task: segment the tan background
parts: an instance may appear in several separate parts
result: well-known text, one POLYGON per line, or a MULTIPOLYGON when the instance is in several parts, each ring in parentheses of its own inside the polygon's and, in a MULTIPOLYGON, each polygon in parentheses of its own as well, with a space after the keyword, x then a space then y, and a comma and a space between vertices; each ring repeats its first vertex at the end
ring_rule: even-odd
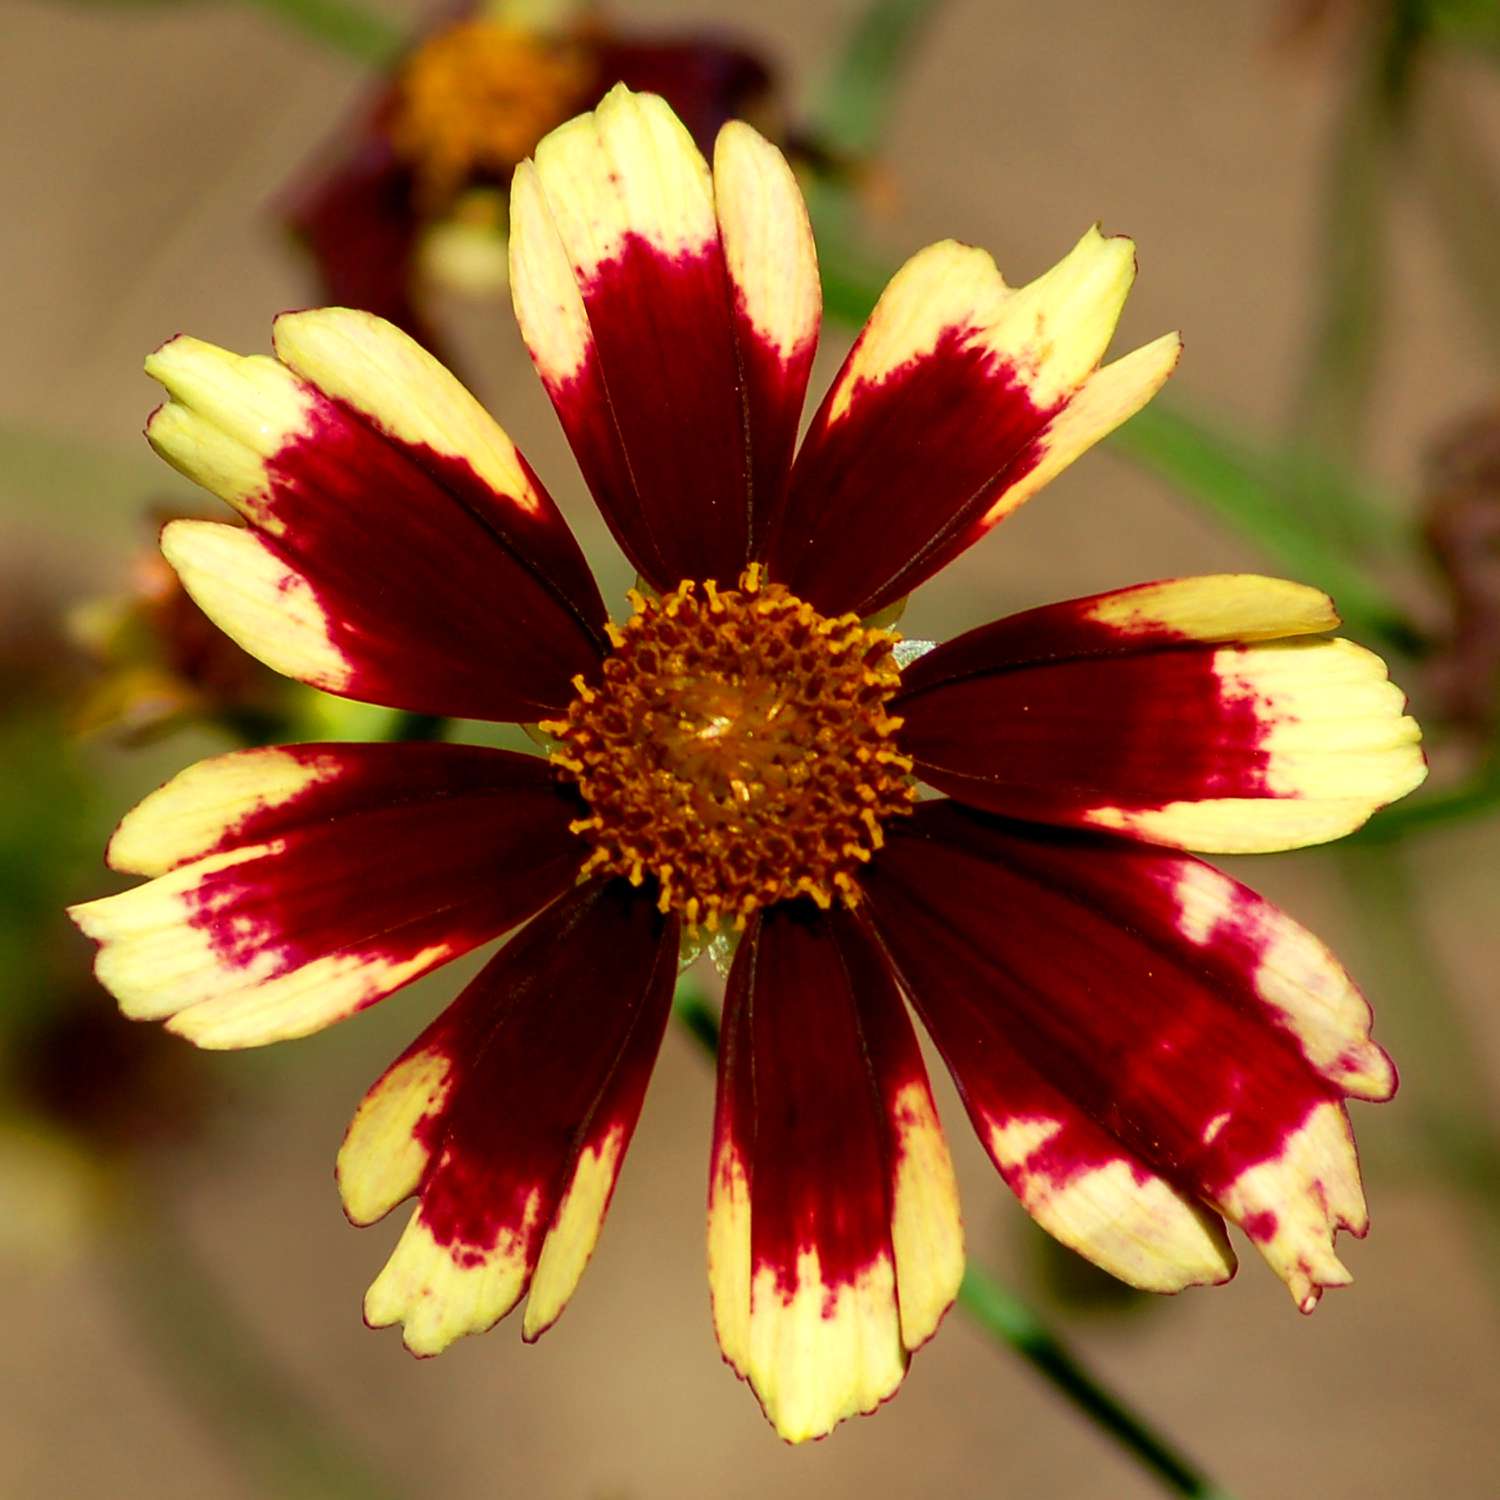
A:
MULTIPOLYGON (((890 1407, 802 1451, 780 1446, 715 1352, 702 1269, 702 1211, 712 1079, 690 1042, 671 1035, 598 1256, 562 1325, 531 1350, 512 1323, 424 1364, 359 1323, 359 1296, 396 1236, 395 1221, 358 1234, 343 1222, 330 1179, 334 1150, 360 1091, 460 981, 446 974, 351 1024, 275 1053, 192 1060, 231 1103, 208 1142, 167 1153, 153 1168, 191 1246, 223 1275, 238 1309, 326 1415, 349 1430, 370 1462, 415 1496, 478 1497, 1024 1496, 1109 1500, 1156 1493, 1124 1456, 955 1315, 890 1407)), ((266 348, 270 315, 310 292, 261 207, 361 91, 358 71, 249 9, 213 4, 95 5, 6 0, 0 12, 0 300, 7 358, 0 373, 0 423, 60 438, 24 441, 0 486, 6 554, 82 590, 117 579, 144 500, 181 489, 137 439, 155 390, 138 370, 144 352, 179 329, 246 351, 266 348)), ((889 170, 899 196, 882 234, 893 256, 949 233, 991 247, 1013 280, 1040 272, 1095 218, 1138 239, 1142 274, 1125 319, 1121 348, 1178 325, 1188 341, 1176 397, 1266 433, 1286 420, 1304 344, 1322 152, 1343 76, 1336 44, 1292 55, 1271 47, 1267 5, 954 0, 932 31, 890 127, 889 170)), ((1443 1077, 1424 1074, 1425 994, 1393 990, 1328 856, 1260 860, 1249 877, 1335 943, 1366 981, 1409 1086, 1391 1108, 1356 1107, 1376 1228, 1366 1243, 1343 1242, 1358 1282, 1305 1321, 1253 1256, 1232 1286, 1113 1316, 1056 1313, 1089 1358, 1242 1497, 1489 1496, 1500 1492, 1495 1302, 1453 1196, 1417 1150, 1409 1098, 1443 1092, 1443 1077)), ((261 1492, 167 1376, 122 1313, 106 1244, 7 1269, 0 1347, 0 1496, 243 1500, 261 1492)), ((915 633, 944 633, 1023 604, 1165 574, 1261 564, 1256 555, 1153 480, 1109 454, 1094 454, 919 598, 908 621, 915 633)), ((1397 216, 1390 353, 1379 383, 1375 465, 1405 485, 1427 435, 1491 389, 1479 346, 1424 219, 1405 198, 1397 216)), ((1500 1061, 1493 988, 1499 879, 1493 828, 1434 837, 1421 855, 1423 909, 1494 1081, 1500 1061)), ((504 310, 471 315, 461 341, 484 375, 482 390, 576 522, 614 595, 624 586, 504 310)), ((737 8, 662 1, 617 6, 631 17, 687 20, 711 10, 760 37, 803 98, 855 6, 848 0, 774 0, 737 8)), ((1034 1291, 1037 1246, 944 1094, 960 1157, 972 1253, 1034 1291)), ((129 759, 93 751, 116 808, 206 747, 200 736, 129 759)), ((1496 141, 1495 76, 1452 70, 1496 141)), ((829 333, 822 379, 846 342, 829 333)))

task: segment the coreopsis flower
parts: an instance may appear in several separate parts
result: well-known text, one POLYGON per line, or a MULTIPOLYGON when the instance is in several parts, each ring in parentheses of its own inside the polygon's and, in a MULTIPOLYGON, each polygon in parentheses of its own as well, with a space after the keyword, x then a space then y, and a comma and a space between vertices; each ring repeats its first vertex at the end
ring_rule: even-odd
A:
POLYGON ((284 210, 286 222, 313 257, 325 299, 378 313, 431 346, 432 334, 422 313, 423 289, 434 284, 477 295, 503 288, 506 271, 506 196, 513 171, 546 133, 586 107, 616 81, 663 95, 706 150, 725 121, 745 115, 769 90, 770 74, 760 59, 731 38, 717 33, 640 33, 618 29, 588 9, 522 0, 490 0, 468 6, 418 40, 319 168, 294 190, 284 210))
POLYGON ((1366 1215, 1344 1098, 1386 1099, 1395 1085, 1363 1000, 1329 951, 1282 912, 1186 851, 1274 851, 1339 836, 1423 778, 1418 732, 1376 656, 1328 634, 1338 617, 1315 589, 1253 575, 1166 580, 1024 612, 919 653, 877 621, 1154 394, 1177 362, 1175 334, 1101 365, 1134 273, 1133 246, 1093 230, 1037 281, 1011 289, 983 251, 948 241, 923 249, 893 278, 792 458, 821 312, 814 246, 799 190, 782 155, 742 122, 720 131, 711 170, 663 101, 618 88, 517 167, 511 198, 511 287, 521 330, 597 504, 643 581, 622 624, 611 621, 559 511, 511 441, 433 357, 379 318, 338 308, 282 316, 270 360, 174 338, 147 362, 170 395, 147 429, 159 453, 239 509, 247 527, 176 522, 164 551, 207 613, 267 663, 322 688, 420 712, 539 723, 548 757, 449 744, 327 744, 247 751, 194 765, 127 815, 108 850, 112 866, 150 881, 74 910, 122 1007, 210 1048, 254 1045, 313 1032, 531 919, 364 1097, 338 1156, 345 1212, 368 1225, 414 1194, 419 1201, 364 1308, 423 1355, 491 1325, 526 1296, 525 1339, 553 1325, 592 1254, 666 1024, 681 951, 706 935, 736 943, 725 999, 709 1194, 709 1269, 717 1337, 783 1437, 808 1439, 889 1397, 954 1298, 964 1255, 953 1172, 907 1003, 941 1050, 983 1144, 1028 1211, 1059 1239, 1133 1285, 1164 1292, 1227 1279, 1235 1267, 1223 1220, 1238 1223, 1305 1310, 1349 1276, 1333 1250, 1337 1230, 1365 1231, 1366 1215))

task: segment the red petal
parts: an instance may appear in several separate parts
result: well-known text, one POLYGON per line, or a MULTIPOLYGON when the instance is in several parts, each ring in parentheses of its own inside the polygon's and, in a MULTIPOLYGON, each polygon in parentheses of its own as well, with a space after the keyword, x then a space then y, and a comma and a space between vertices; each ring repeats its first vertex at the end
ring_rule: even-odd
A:
POLYGON ((478 718, 532 720, 567 705, 573 676, 598 664, 604 608, 581 553, 552 501, 509 440, 451 375, 399 330, 361 311, 324 309, 278 318, 275 340, 281 362, 237 357, 188 337, 171 340, 147 364, 173 397, 152 416, 147 435, 170 462, 235 505, 250 525, 234 562, 226 561, 228 539, 209 522, 173 522, 174 562, 198 603, 254 653, 330 691, 403 709, 478 718))
MULTIPOLYGON (((403 1122, 418 1156, 420 1204, 387 1267, 370 1289, 365 1312, 373 1326, 404 1321, 406 1343, 417 1353, 433 1353, 462 1334, 482 1331, 508 1312, 531 1286, 526 1335, 534 1338, 559 1314, 588 1258, 633 1129, 670 1010, 678 946, 677 922, 656 912, 653 899, 621 882, 591 882, 555 903, 493 960, 452 1007, 371 1091, 341 1156, 341 1174, 371 1169, 370 1144, 401 1154, 404 1143, 362 1133, 373 1103, 390 1083, 406 1088, 414 1059, 443 1069, 430 1106, 403 1122)), ((413 1187, 409 1149, 387 1197, 413 1187)))
POLYGON ((969 632, 921 657, 906 670, 895 708, 905 720, 900 737, 923 779, 970 805, 1028 820, 1114 829, 1165 844, 1220 851, 1284 848, 1336 837, 1420 780, 1424 770, 1415 727, 1379 659, 1343 640, 1274 637, 1327 629, 1337 620, 1315 592, 1270 579, 1234 577, 1175 580, 1035 609, 969 632))
MULTIPOLYGON (((1313 1036, 1316 1015, 1342 1032, 1354 1073, 1367 1074, 1384 1060, 1368 1041, 1368 1012, 1327 952, 1254 896, 1192 860, 1102 838, 1025 829, 946 803, 927 803, 892 838, 864 877, 873 918, 914 1000, 963 1088, 975 1124, 1025 1202, 1051 1200, 1113 1158, 1143 1185, 1149 1175, 1220 1208, 1245 1227, 1305 1306, 1319 1287, 1349 1279, 1331 1251, 1337 1228, 1364 1229, 1363 1197, 1341 1107, 1343 1050, 1313 1036)), ((1206 1240, 1187 1246, 1180 1217, 1157 1255, 1154 1271, 1171 1273, 1170 1247, 1183 1246, 1185 1282, 1214 1278, 1206 1240)), ((1119 1248, 1082 1234, 1070 1242, 1108 1264, 1119 1248)))
POLYGON ((116 866, 158 875, 149 883, 74 909, 75 920, 101 944, 96 971, 129 1015, 171 1019, 168 1026, 205 1046, 245 1046, 301 1035, 338 1020, 525 919, 573 882, 583 848, 568 829, 579 808, 540 758, 453 744, 319 745, 239 752, 192 768, 129 814, 110 849, 116 866))
MULTIPOLYGON (((622 549, 647 580, 666 589, 687 578, 735 579, 751 556, 752 541, 784 487, 813 344, 803 328, 783 344, 767 334, 726 259, 709 171, 688 134, 659 98, 619 87, 595 111, 560 128, 538 145, 534 166, 523 162, 512 183, 511 283, 522 332, 591 490, 622 549)), ((794 214, 784 195, 776 200, 781 243, 808 231, 793 187, 794 214)))
POLYGON ((779 1432, 793 1442, 823 1434, 844 1417, 870 1409, 895 1391, 906 1364, 906 1350, 925 1340, 955 1293, 963 1259, 952 1176, 916 1043, 885 963, 848 917, 822 918, 794 907, 776 907, 754 924, 740 946, 726 999, 710 1221, 710 1257, 716 1324, 726 1357, 750 1382, 779 1432))
POLYGON ((1150 398, 1177 358, 1176 338, 1160 340, 1102 370, 1098 368, 1133 275, 1132 245, 1090 231, 1060 264, 1024 288, 1008 288, 985 252, 949 241, 930 246, 908 261, 889 284, 815 417, 795 463, 785 504, 772 527, 767 559, 770 574, 827 614, 879 612, 939 570, 1050 478, 1150 398))

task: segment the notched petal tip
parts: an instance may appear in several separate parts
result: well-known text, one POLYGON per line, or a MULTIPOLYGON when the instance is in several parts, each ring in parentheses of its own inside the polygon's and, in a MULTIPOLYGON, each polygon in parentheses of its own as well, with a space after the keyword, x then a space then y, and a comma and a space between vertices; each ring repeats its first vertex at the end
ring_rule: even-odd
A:
POLYGON ((794 1283, 786 1288, 768 1268, 757 1273, 751 1292, 751 1348, 748 1382, 779 1437, 793 1445, 825 1437, 847 1418, 871 1413, 898 1392, 911 1357, 900 1341, 895 1306, 894 1270, 888 1258, 875 1262, 849 1280, 825 1280, 815 1251, 800 1254, 794 1283))
POLYGON ((529 1343, 555 1323, 572 1295, 595 1248, 670 1011, 677 926, 622 883, 594 882, 573 889, 506 947, 368 1092, 339 1153, 338 1179, 348 1217, 369 1223, 415 1192, 421 1200, 365 1300, 369 1325, 404 1324, 404 1343, 417 1355, 436 1354, 460 1336, 486 1331, 530 1295, 521 1333, 529 1343))
POLYGON ((1335 1243, 1340 1230, 1362 1238, 1370 1226, 1352 1133, 1344 1107, 1329 1100, 1312 1107, 1301 1125, 1287 1135, 1277 1154, 1245 1169, 1217 1196, 1220 1208, 1243 1230, 1272 1269, 1284 1281, 1300 1312, 1311 1313, 1325 1289, 1348 1285, 1354 1278, 1336 1254, 1335 1243))
POLYGON ((441 1353, 459 1338, 488 1331, 517 1305, 530 1279, 530 1262, 524 1235, 503 1235, 489 1249, 439 1242, 424 1220, 422 1208, 416 1209, 385 1266, 368 1289, 363 1304, 364 1321, 373 1329, 402 1324, 402 1342, 412 1354, 427 1358, 441 1353))
POLYGON ((1207 958, 1232 965, 1268 1022, 1294 1042, 1308 1068, 1343 1094, 1376 1102, 1391 1098, 1397 1082, 1391 1060, 1371 1038, 1373 1018, 1368 1002, 1328 946, 1279 909, 1218 870, 1189 856, 1157 856, 1156 886, 1170 899, 1176 932, 1207 958))
POLYGON ((1135 276, 1135 246, 1127 237, 1105 237, 1095 225, 1055 266, 1020 287, 1008 287, 988 253, 952 240, 935 243, 914 255, 888 284, 809 431, 794 469, 788 502, 771 536, 768 557, 779 578, 824 609, 874 613, 928 578, 1149 400, 1175 367, 1182 345, 1171 333, 1100 369, 1135 276))

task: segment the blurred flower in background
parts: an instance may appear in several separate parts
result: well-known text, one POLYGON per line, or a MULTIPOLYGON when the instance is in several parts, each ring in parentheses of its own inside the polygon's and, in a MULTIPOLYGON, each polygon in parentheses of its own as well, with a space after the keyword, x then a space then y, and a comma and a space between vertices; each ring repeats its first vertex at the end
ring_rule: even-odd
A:
POLYGON ((68 735, 69 719, 89 669, 63 631, 60 593, 42 576, 25 576, 17 566, 0 588, 0 764, 0 970, 5 978, 5 1001, 0 1007, 0 1251, 15 1258, 53 1260, 84 1251, 129 1185, 127 1167, 137 1151, 189 1137, 201 1126, 207 1106, 209 1080, 185 1050, 101 1005, 82 949, 60 912, 76 890, 82 868, 95 866, 94 838, 101 812, 94 786, 68 735))
POLYGON ((70 720, 79 734, 105 733, 127 743, 137 743, 192 721, 215 721, 249 744, 283 735, 295 688, 249 655, 205 617, 161 555, 155 535, 173 516, 159 507, 148 513, 154 535, 129 560, 127 588, 119 594, 86 600, 67 613, 68 635, 91 667, 75 699, 70 720))
POLYGON ((571 0, 480 0, 427 31, 393 67, 377 94, 287 198, 285 220, 313 258, 320 280, 320 300, 375 312, 434 347, 434 334, 424 313, 424 290, 437 285, 476 297, 503 291, 507 273, 506 198, 512 170, 553 127, 585 108, 617 80, 664 96, 704 148, 729 118, 762 119, 770 107, 772 79, 768 66, 748 47, 718 30, 658 34, 615 23, 608 12, 571 0))

